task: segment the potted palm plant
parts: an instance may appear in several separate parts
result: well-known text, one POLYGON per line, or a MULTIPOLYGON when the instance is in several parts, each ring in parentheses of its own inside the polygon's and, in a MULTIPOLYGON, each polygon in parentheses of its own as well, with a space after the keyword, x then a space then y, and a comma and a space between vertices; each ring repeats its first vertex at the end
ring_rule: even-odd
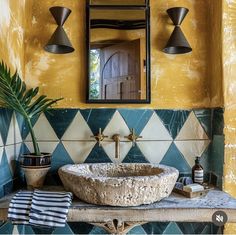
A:
POLYGON ((10 71, 6 65, 2 61, 0 64, 0 106, 12 109, 16 112, 23 116, 25 122, 28 126, 29 130, 32 140, 34 152, 29 154, 22 154, 20 157, 20 164, 25 174, 27 184, 29 188, 34 187, 32 188, 42 187, 45 177, 47 173, 50 168, 51 162, 51 153, 44 153, 40 152, 39 146, 33 129, 32 120, 35 116, 37 116, 46 111, 54 104, 63 98, 55 99, 50 99, 43 95, 38 95, 39 91, 39 87, 27 89, 25 82, 21 80, 17 72, 13 75, 11 75, 10 71))

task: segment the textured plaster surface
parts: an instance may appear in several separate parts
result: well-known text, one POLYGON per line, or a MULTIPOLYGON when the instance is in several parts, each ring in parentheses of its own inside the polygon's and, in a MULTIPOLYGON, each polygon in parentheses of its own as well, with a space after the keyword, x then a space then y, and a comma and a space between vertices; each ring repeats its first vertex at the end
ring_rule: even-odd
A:
MULTIPOLYGON (((235 54, 236 48, 236 43, 235 39, 236 31, 236 20, 235 16, 236 12, 236 0, 230 0, 224 1, 223 12, 223 45, 224 73, 224 82, 223 80, 224 88, 225 110, 225 127, 224 131, 225 135, 225 152, 224 179, 224 190, 232 195, 236 197, 236 133, 236 76, 235 78, 236 70, 236 58, 235 54)), ((226 228, 225 233, 236 233, 236 224, 232 225, 227 225, 226 228)))
POLYGON ((66 189, 71 191, 80 199, 89 203, 101 205, 124 206, 137 206, 143 204, 149 204, 160 200, 169 196, 172 191, 179 174, 178 170, 174 168, 160 165, 148 164, 119 164, 105 163, 103 164, 89 164, 67 165, 59 169, 59 175, 66 189))
POLYGON ((19 74, 22 76, 24 72, 24 26, 25 4, 25 0, 1 0, 0 3, 1 14, 0 15, 0 60, 2 60, 10 67, 12 72, 17 69, 19 74))
MULTIPOLYGON (((220 74, 214 69, 210 69, 211 59, 208 55, 210 42, 209 37, 211 34, 211 24, 209 12, 213 13, 212 0, 200 0, 196 1, 186 0, 151 0, 151 44, 152 88, 152 105, 125 105, 125 107, 172 108, 190 108, 218 106, 222 105, 221 83, 217 82, 219 78, 212 73, 220 74), (189 8, 190 11, 183 23, 182 28, 187 38, 193 49, 193 53, 181 55, 167 55, 161 51, 165 45, 170 35, 174 28, 166 13, 167 8, 177 6, 183 6, 189 8), (213 76, 214 78, 214 84, 212 90, 210 87, 213 76)), ((27 12, 26 19, 26 35, 25 40, 26 44, 25 67, 25 79, 28 85, 33 86, 39 85, 42 89, 42 92, 52 97, 64 96, 64 100, 60 103, 60 107, 87 107, 112 107, 115 105, 105 105, 85 104, 86 71, 85 64, 86 55, 85 40, 85 0, 76 1, 72 0, 45 0, 43 4, 39 1, 27 0, 26 5, 27 12), (74 53, 66 55, 55 55, 44 51, 42 47, 46 44, 56 27, 54 20, 47 9, 54 5, 60 5, 68 7, 72 9, 72 13, 65 24, 65 29, 75 49, 74 53)))

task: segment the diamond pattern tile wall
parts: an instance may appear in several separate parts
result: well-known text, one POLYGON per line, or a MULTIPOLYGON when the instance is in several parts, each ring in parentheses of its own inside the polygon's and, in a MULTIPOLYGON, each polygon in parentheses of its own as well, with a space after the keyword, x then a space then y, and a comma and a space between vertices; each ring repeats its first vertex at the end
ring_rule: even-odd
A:
MULTIPOLYGON (((211 155, 211 133, 214 132, 211 121, 213 113, 221 113, 221 110, 213 111, 208 109, 191 111, 185 110, 163 110, 129 109, 90 109, 82 110, 74 109, 70 110, 62 109, 50 111, 54 116, 47 114, 34 118, 34 126, 41 150, 53 153, 52 164, 50 175, 54 177, 59 167, 65 164, 77 163, 114 162, 148 162, 165 164, 176 167, 183 174, 189 174, 196 155, 203 156, 201 162, 208 165, 206 170, 212 170, 208 163, 214 159, 214 155, 211 155), (120 134, 122 138, 121 141, 121 157, 119 160, 115 159, 114 142, 110 139, 113 134, 120 134), (124 137, 130 133, 130 128, 134 128, 137 133, 143 135, 143 138, 138 140, 135 146, 124 137), (109 136, 99 147, 95 140, 89 136, 96 134, 101 126, 105 134, 109 136)), ((20 115, 4 109, 0 109, 0 197, 4 195, 4 191, 5 185, 12 185, 14 169, 14 162, 18 157, 21 152, 32 151, 32 145, 28 128, 20 115)), ((189 233, 193 233, 216 232, 219 230, 210 224, 204 224, 198 225, 191 223, 150 223, 134 228, 129 234, 140 233, 145 234, 189 233)), ((65 228, 56 232, 61 233, 76 234, 85 232, 90 234, 99 233, 104 233, 104 230, 84 223, 76 223, 76 226, 69 223, 65 228)), ((32 234, 41 232, 34 230, 28 226, 16 226, 14 227, 10 224, 0 225, 0 232, 20 234, 32 234)), ((217 161, 222 160, 223 156, 221 149, 217 150, 217 161)), ((223 138, 217 138, 217 146, 222 146, 223 138)), ((222 169, 215 167, 215 171, 220 177, 222 169)), ((58 179, 47 182, 59 183, 58 179)), ((217 166, 216 162, 213 166, 217 166)))
POLYGON ((195 163, 196 156, 201 157, 204 152, 210 143, 210 140, 190 140, 186 141, 175 141, 175 144, 182 154, 187 161, 190 167, 194 167, 193 166, 195 163))
POLYGON ((155 112, 153 114, 148 122, 141 133, 143 140, 151 140, 149 141, 157 140, 155 141, 164 140, 172 140, 172 138, 162 122, 155 112))
POLYGON ((69 141, 74 141, 81 140, 85 141, 86 140, 91 140, 91 137, 93 134, 89 127, 87 123, 84 119, 80 112, 77 112, 77 113, 73 120, 67 129, 62 137, 62 140, 69 141))
POLYGON ((168 150, 172 142, 173 141, 138 141, 137 144, 140 150, 148 161, 151 163, 160 163, 163 158, 168 150))
MULTIPOLYGON (((43 115, 42 113, 33 127, 33 128, 35 132, 36 137, 38 141, 57 141, 59 140, 56 134, 46 117, 44 113, 43 115)), ((26 136, 26 141, 30 141, 31 139, 31 137, 29 133, 27 137, 26 136)))
POLYGON ((62 141, 63 144, 66 150, 70 156, 74 163, 82 163, 86 160, 96 143, 95 141, 62 141))
POLYGON ((194 112, 191 112, 188 118, 176 138, 176 140, 200 140, 205 139, 205 140, 209 139, 209 138, 204 130, 202 126, 195 115, 194 112))
POLYGON ((124 137, 129 135, 130 133, 130 131, 127 125, 122 117, 118 111, 116 111, 110 121, 105 128, 103 132, 106 137, 107 135, 111 142, 112 135, 113 136, 115 134, 120 134, 121 141, 122 140, 127 140, 124 137))

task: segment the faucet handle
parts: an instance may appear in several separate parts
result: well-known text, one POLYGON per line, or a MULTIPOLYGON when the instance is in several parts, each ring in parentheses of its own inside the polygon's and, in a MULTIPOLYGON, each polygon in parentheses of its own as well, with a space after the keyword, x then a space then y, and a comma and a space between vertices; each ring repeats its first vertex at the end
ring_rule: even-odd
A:
POLYGON ((129 136, 125 136, 125 138, 130 139, 128 140, 132 141, 133 145, 134 146, 136 142, 137 138, 138 139, 143 137, 141 136, 136 135, 134 128, 133 129, 132 127, 131 132, 129 136))
POLYGON ((103 129, 99 128, 99 133, 97 135, 91 136, 91 138, 95 138, 98 143, 99 143, 99 148, 101 146, 101 142, 105 139, 103 138, 108 138, 108 136, 103 135, 102 130, 103 129))

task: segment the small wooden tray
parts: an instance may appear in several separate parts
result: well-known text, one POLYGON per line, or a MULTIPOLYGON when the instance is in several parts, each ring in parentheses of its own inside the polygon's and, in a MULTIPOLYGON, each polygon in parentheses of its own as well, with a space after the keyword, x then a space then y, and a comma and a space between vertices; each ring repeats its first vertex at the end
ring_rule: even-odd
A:
POLYGON ((173 192, 180 194, 188 198, 194 198, 203 196, 207 195, 208 192, 214 188, 213 186, 209 186, 204 189, 204 190, 196 192, 188 192, 175 188, 174 187, 173 192))

